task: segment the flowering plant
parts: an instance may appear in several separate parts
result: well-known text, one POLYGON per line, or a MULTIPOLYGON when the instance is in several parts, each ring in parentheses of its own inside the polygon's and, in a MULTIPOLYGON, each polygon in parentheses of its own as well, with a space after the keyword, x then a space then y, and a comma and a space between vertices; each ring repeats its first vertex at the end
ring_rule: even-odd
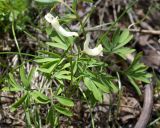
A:
MULTIPOLYGON (((42 127, 41 117, 47 125, 49 123, 53 128, 59 125, 60 116, 65 116, 70 117, 68 120, 74 115, 73 108, 77 100, 82 100, 88 105, 91 115, 92 121, 92 125, 94 128, 94 117, 91 110, 95 105, 104 101, 104 94, 109 93, 117 94, 122 88, 121 79, 125 78, 134 88, 137 94, 141 95, 141 91, 138 85, 139 81, 148 83, 151 75, 145 72, 147 69, 145 65, 140 62, 141 53, 137 54, 129 66, 126 57, 132 54, 135 50, 126 46, 131 40, 133 36, 130 34, 128 29, 123 30, 117 29, 111 34, 113 36, 108 36, 109 31, 104 32, 97 40, 95 48, 90 48, 91 40, 91 33, 87 31, 86 26, 87 19, 90 15, 89 11, 84 19, 86 20, 81 19, 77 12, 76 8, 77 0, 73 1, 71 7, 61 0, 37 0, 35 1, 53 3, 57 2, 64 5, 68 8, 66 12, 72 13, 76 18, 75 22, 79 25, 77 32, 71 30, 67 30, 66 26, 61 24, 62 18, 51 14, 52 10, 43 17, 49 24, 48 28, 45 26, 48 38, 44 44, 44 47, 38 51, 38 56, 34 57, 34 61, 37 65, 37 68, 32 68, 27 74, 23 64, 19 66, 20 81, 17 81, 13 73, 9 73, 7 83, 9 86, 4 87, 2 91, 10 91, 21 92, 22 96, 13 104, 11 106, 11 110, 15 111, 21 104, 24 108, 28 127, 34 126, 38 127, 42 127), (43 105, 47 108, 46 117, 48 117, 44 119, 40 112, 43 105), (128 66, 123 67, 119 66, 119 62, 123 62, 128 66), (37 84, 34 83, 40 76, 41 82, 37 84), (118 57, 118 61, 113 58, 118 57), (50 32, 47 31, 52 28, 50 32)), ((110 25, 112 26, 119 21, 117 21, 110 25)))

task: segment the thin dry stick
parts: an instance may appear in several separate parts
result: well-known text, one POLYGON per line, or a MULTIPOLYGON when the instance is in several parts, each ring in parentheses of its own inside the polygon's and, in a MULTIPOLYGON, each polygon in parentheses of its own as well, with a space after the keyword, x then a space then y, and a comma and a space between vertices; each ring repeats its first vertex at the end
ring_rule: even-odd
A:
MULTIPOLYGON (((138 29, 129 29, 130 32, 138 32, 142 33, 147 34, 160 35, 160 30, 152 30, 138 29)), ((106 31, 109 29, 105 28, 98 28, 100 29, 93 27, 89 28, 85 28, 85 29, 87 32, 94 31, 106 31)), ((115 31, 115 29, 110 30, 113 31, 115 31)), ((97 26, 96 25, 96 27, 97 27, 97 26)))
POLYGON ((117 14, 115 5, 115 1, 113 0, 112 3, 113 11, 115 22, 117 19, 117 14))
POLYGON ((160 30, 145 30, 141 29, 143 30, 139 29, 130 29, 131 32, 138 32, 147 34, 160 35, 160 30))

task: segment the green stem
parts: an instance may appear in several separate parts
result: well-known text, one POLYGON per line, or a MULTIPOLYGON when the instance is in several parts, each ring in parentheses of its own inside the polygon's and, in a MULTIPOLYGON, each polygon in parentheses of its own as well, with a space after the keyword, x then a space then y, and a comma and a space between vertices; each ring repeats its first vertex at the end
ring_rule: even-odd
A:
POLYGON ((72 56, 70 59, 71 71, 71 76, 70 87, 72 87, 73 79, 73 65, 74 67, 72 60, 72 56))
POLYGON ((85 98, 88 105, 91 116, 91 118, 92 128, 95 128, 94 119, 92 112, 92 108, 91 107, 85 94, 81 88, 79 87, 80 90, 84 98, 85 98))
POLYGON ((26 121, 27 125, 28 128, 32 128, 31 122, 31 118, 29 108, 29 104, 30 100, 29 102, 30 97, 28 92, 27 91, 28 95, 27 93, 27 98, 23 105, 24 110, 25 114, 26 121))
POLYGON ((21 55, 33 57, 38 57, 38 56, 26 53, 13 52, 0 52, 0 55, 7 54, 17 54, 23 56, 21 55))
POLYGON ((14 20, 12 23, 12 32, 16 46, 18 50, 21 61, 22 61, 22 58, 20 49, 16 36, 14 25, 14 20))
POLYGON ((153 125, 154 127, 154 124, 158 123, 160 121, 160 117, 158 117, 158 118, 152 121, 148 126, 148 128, 152 126, 153 125))

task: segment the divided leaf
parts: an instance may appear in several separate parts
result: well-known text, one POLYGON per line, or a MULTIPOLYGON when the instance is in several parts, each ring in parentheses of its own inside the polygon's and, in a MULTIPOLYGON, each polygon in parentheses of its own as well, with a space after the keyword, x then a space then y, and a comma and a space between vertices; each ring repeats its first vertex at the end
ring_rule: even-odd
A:
POLYGON ((131 83, 134 87, 139 95, 141 95, 140 89, 139 88, 137 84, 136 85, 136 81, 141 81, 147 83, 151 82, 148 80, 153 76, 149 73, 147 73, 147 66, 146 66, 142 63, 140 62, 140 58, 142 55, 142 53, 140 53, 136 55, 132 63, 124 73, 128 78, 131 83))
POLYGON ((134 49, 129 48, 125 47, 124 47, 133 37, 134 36, 129 34, 129 30, 127 29, 123 30, 125 31, 120 32, 120 29, 117 29, 114 33, 112 39, 112 41, 108 41, 110 40, 106 37, 103 37, 103 38, 102 42, 105 47, 104 51, 108 53, 114 53, 118 55, 124 59, 126 59, 126 55, 131 53, 134 52, 134 49))
POLYGON ((86 77, 84 78, 84 82, 86 86, 93 94, 96 100, 99 100, 97 101, 102 102, 102 93, 100 91, 93 82, 90 78, 86 77))

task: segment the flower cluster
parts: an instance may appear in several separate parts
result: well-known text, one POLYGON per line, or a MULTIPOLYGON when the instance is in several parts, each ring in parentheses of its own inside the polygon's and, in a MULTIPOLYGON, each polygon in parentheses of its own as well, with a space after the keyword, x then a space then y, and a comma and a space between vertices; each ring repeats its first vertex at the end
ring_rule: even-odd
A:
MULTIPOLYGON (((51 13, 49 13, 45 15, 45 19, 50 23, 51 23, 52 27, 54 28, 56 32, 66 37, 70 37, 73 36, 77 37, 78 35, 78 33, 74 32, 70 32, 66 30, 59 24, 58 17, 54 17, 51 13)), ((96 47, 92 49, 90 47, 89 49, 90 36, 89 32, 86 36, 86 39, 84 43, 84 47, 83 51, 87 54, 91 56, 103 56, 103 48, 101 44, 100 44, 96 47)))

